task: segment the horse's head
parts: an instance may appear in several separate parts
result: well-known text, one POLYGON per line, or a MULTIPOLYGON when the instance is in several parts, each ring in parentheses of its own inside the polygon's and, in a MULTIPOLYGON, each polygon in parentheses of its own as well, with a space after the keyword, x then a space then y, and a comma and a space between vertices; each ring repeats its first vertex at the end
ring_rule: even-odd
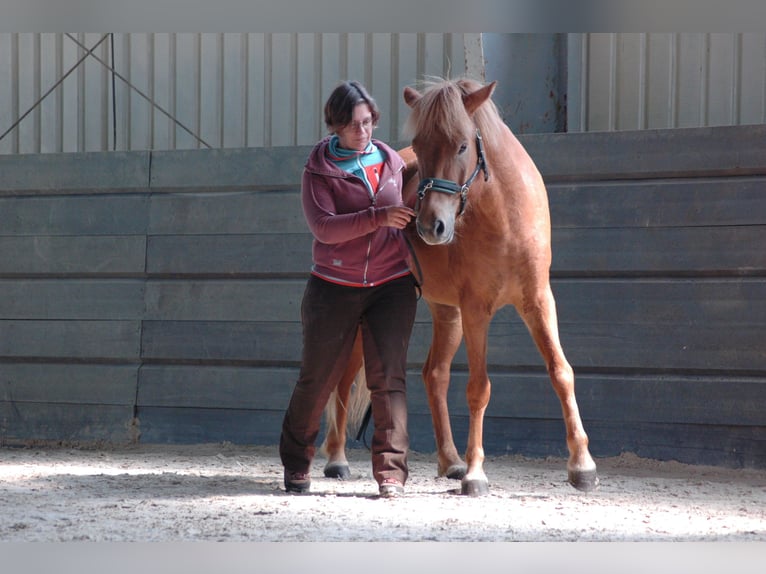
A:
POLYGON ((421 179, 418 191, 418 204, 416 224, 418 233, 425 242, 432 245, 446 244, 452 241, 455 235, 455 225, 466 204, 469 188, 483 168, 486 180, 488 174, 481 137, 474 121, 474 114, 479 107, 489 100, 495 87, 496 82, 483 86, 469 80, 461 80, 457 82, 445 82, 434 85, 422 93, 410 87, 404 88, 404 100, 412 110, 407 126, 413 135, 412 146, 417 156, 418 168, 421 179))

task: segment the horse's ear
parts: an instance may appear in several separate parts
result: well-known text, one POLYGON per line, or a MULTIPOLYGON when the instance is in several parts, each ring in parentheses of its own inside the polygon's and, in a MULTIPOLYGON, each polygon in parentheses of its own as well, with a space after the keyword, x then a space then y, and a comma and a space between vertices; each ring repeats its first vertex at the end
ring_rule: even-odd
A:
POLYGON ((491 98, 493 92, 498 82, 494 81, 465 96, 463 98, 464 105, 469 115, 471 115, 486 101, 491 98))
POLYGON ((418 91, 413 88, 406 86, 403 93, 404 100, 407 105, 412 108, 422 96, 418 91))

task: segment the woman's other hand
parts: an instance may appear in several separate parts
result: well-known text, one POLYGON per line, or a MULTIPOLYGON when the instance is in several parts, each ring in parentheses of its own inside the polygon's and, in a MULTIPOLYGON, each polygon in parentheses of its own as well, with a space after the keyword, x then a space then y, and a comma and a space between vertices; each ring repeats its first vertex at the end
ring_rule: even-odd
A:
POLYGON ((415 214, 414 210, 405 206, 386 206, 378 209, 376 215, 378 221, 382 227, 392 227, 403 230, 415 214))

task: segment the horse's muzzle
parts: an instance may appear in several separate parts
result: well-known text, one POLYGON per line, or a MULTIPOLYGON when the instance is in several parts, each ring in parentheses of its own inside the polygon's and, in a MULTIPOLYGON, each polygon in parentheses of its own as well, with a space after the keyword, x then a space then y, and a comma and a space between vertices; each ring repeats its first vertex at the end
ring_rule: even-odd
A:
POLYGON ((425 243, 429 245, 441 245, 450 243, 454 237, 454 219, 447 221, 441 218, 435 217, 431 220, 430 224, 426 224, 419 216, 416 221, 416 227, 418 234, 425 243))

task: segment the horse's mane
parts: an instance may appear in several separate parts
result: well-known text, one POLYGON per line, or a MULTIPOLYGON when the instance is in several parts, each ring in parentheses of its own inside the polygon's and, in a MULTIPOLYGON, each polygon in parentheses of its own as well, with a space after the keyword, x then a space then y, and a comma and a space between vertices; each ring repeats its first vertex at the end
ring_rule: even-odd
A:
POLYGON ((497 142, 504 124, 493 101, 489 99, 474 112, 473 120, 466 114, 462 97, 482 87, 480 83, 468 78, 461 78, 456 80, 440 79, 430 79, 423 83, 422 97, 409 117, 405 125, 405 133, 412 138, 415 134, 424 139, 458 137, 477 128, 481 131, 482 137, 490 147, 497 142))

